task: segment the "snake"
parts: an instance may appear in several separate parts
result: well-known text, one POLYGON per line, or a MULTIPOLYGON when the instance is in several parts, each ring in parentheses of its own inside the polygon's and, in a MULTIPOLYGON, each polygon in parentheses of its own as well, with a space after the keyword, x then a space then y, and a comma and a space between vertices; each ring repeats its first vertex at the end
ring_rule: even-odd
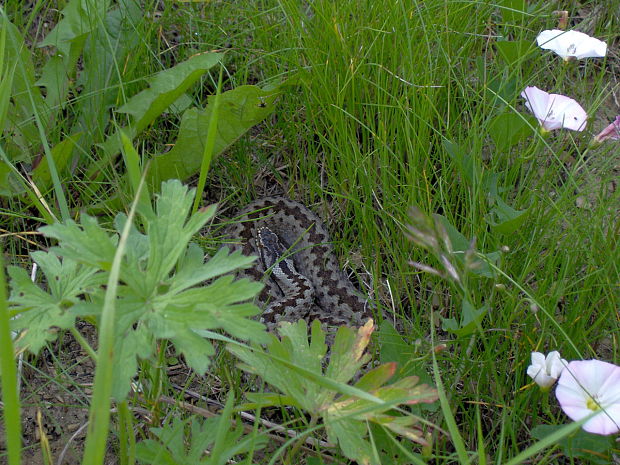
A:
POLYGON ((264 282, 264 288, 257 297, 256 304, 263 309, 260 318, 270 331, 274 330, 280 321, 295 322, 302 319, 309 323, 316 319, 329 328, 340 326, 361 327, 372 315, 372 308, 367 300, 356 288, 339 266, 327 228, 317 214, 304 205, 288 198, 275 196, 261 198, 246 205, 238 214, 232 223, 225 229, 224 240, 232 250, 240 250, 243 255, 260 257, 253 266, 237 273, 238 277, 247 277, 253 280, 264 282))

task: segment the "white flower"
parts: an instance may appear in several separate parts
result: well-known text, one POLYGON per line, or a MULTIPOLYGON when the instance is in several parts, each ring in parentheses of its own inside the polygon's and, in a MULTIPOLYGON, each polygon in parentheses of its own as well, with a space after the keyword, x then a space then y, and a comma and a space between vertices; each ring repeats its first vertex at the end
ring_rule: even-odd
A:
POLYGON ((597 360, 571 361, 562 373, 557 386, 556 395, 562 409, 572 420, 578 421, 598 411, 594 416, 583 425, 584 430, 595 434, 608 435, 620 432, 620 367, 613 364, 597 360))
POLYGON ((605 57, 607 49, 606 43, 595 38, 591 37, 584 33, 572 30, 567 31, 557 30, 544 30, 537 37, 537 43, 542 49, 551 50, 566 60, 573 57, 579 59, 591 57, 605 57))
POLYGON ((531 352, 531 364, 527 369, 527 373, 542 389, 547 389, 555 383, 567 363, 565 359, 561 359, 559 352, 553 351, 546 356, 539 352, 531 352))
POLYGON ((576 131, 584 131, 587 118, 587 114, 583 108, 573 99, 559 94, 550 94, 533 86, 529 86, 520 95, 526 99, 525 105, 535 116, 545 131, 550 131, 556 129, 565 128, 576 131))

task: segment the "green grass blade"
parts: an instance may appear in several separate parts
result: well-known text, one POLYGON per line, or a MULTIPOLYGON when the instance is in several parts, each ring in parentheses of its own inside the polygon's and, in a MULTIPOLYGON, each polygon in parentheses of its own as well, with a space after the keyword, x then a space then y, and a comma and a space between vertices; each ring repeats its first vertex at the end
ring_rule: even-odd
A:
MULTIPOLYGON (((439 397, 441 408, 451 436, 452 442, 456 450, 459 460, 461 464, 467 464, 471 463, 467 453, 463 439, 460 433, 451 409, 440 374, 435 351, 431 351, 433 364, 433 375, 439 397)), ((435 334, 433 328, 431 331, 431 346, 435 346, 434 336, 435 334)), ((433 313, 432 318, 435 317, 433 313)))
POLYGON ((4 67, 5 57, 6 33, 8 26, 8 19, 3 15, 3 26, 0 35, 0 129, 5 128, 5 121, 9 105, 13 83, 14 67, 9 66, 5 71, 4 67))
POLYGON ((6 281, 4 270, 4 254, 0 249, 0 366, 2 393, 2 398, 4 405, 3 415, 6 438, 6 445, 8 452, 8 465, 20 465, 21 445, 20 399, 17 390, 16 362, 14 355, 7 302, 6 281))
POLYGON ((98 465, 103 464, 106 447, 106 442, 109 430, 110 412, 110 406, 114 372, 113 358, 115 319, 115 303, 122 259, 127 243, 127 239, 138 204, 141 188, 144 183, 143 179, 133 203, 118 244, 107 285, 107 290, 105 295, 99 331, 99 340, 98 361, 95 373, 93 396, 89 414, 89 424, 82 465, 98 465))
POLYGON ((148 188, 145 184, 140 190, 140 186, 142 176, 142 172, 140 166, 140 157, 139 155, 133 146, 131 140, 122 129, 119 130, 122 143, 122 147, 121 150, 127 171, 127 175, 132 194, 136 196, 139 190, 140 192, 138 206, 139 204, 139 210, 146 213, 152 213, 152 206, 150 202, 150 197, 148 188))
POLYGON ((197 190, 192 211, 192 214, 196 212, 201 202, 207 175, 212 160, 218 125, 221 90, 223 69, 223 66, 220 66, 220 70, 217 89, 214 101, 214 106, 209 123, 207 137, 203 153, 203 155, 199 178, 197 185, 197 190))

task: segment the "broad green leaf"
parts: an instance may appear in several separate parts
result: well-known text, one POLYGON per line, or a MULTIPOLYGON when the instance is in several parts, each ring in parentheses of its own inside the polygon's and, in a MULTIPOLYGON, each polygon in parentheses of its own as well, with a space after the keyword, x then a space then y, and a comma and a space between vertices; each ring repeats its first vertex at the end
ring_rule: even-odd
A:
POLYGON ((454 318, 443 318, 442 327, 444 330, 455 334, 460 337, 465 337, 471 335, 476 331, 489 308, 486 304, 477 310, 468 300, 464 300, 462 307, 459 322, 454 318))
MULTIPOLYGON (((185 93, 187 89, 206 72, 222 60, 223 55, 219 53, 200 53, 169 69, 161 71, 148 80, 149 87, 129 99, 117 112, 129 114, 132 118, 131 126, 123 129, 131 140, 151 123, 174 102, 185 93)), ((120 151, 122 144, 118 130, 101 146, 108 157, 112 157, 120 151)), ((152 183, 151 186, 159 184, 152 183)))
POLYGON ((224 55, 217 53, 209 53, 205 52, 193 56, 187 60, 169 69, 161 71, 149 80, 149 87, 133 97, 116 111, 120 113, 127 113, 133 117, 132 126, 136 132, 140 132, 185 92, 199 77, 218 63, 224 55))
POLYGON ((69 66, 62 54, 56 53, 49 57, 41 72, 41 77, 36 81, 36 85, 46 89, 46 94, 45 101, 49 108, 58 110, 64 108, 67 102, 66 97, 69 89, 70 79, 70 70, 74 67, 77 62, 77 56, 73 63, 73 66, 69 66))
MULTIPOLYGON (((40 136, 33 116, 36 112, 45 124, 47 109, 44 103, 39 89, 35 84, 34 78, 35 73, 30 51, 26 46, 21 34, 13 24, 7 21, 2 21, 0 28, 7 27, 7 38, 5 50, 5 66, 11 66, 13 76, 7 115, 8 117, 0 131, 5 130, 11 131, 12 136, 4 141, 4 149, 10 162, 21 161, 31 163, 33 154, 39 151, 40 136)), ((10 187, 0 185, 0 189, 10 187)))
MULTIPOLYGON (((558 444, 567 458, 581 460, 585 463, 605 465, 613 462, 613 437, 606 437, 586 432, 581 429, 559 440, 558 444)), ((562 429, 565 425, 538 425, 531 430, 531 433, 534 438, 541 440, 550 435, 562 429)))
POLYGON ((499 196, 494 196, 495 205, 485 219, 494 232, 502 234, 511 234, 518 230, 529 216, 529 210, 515 210, 504 202, 499 196))
POLYGON ((102 22, 110 2, 107 0, 70 0, 61 12, 63 17, 46 37, 39 45, 39 47, 50 46, 56 47, 61 54, 68 55, 71 53, 71 45, 91 32, 102 22))
POLYGON ((510 25, 517 25, 521 24, 528 17, 523 14, 527 12, 527 6, 525 0, 500 0, 502 18, 504 22, 510 25))
POLYGON ((509 67, 515 67, 527 59, 530 54, 535 50, 534 43, 531 41, 519 40, 521 41, 498 41, 494 43, 500 55, 509 67))
MULTIPOLYGON (((211 96, 205 109, 193 108, 186 111, 183 115, 178 136, 175 146, 168 152, 153 159, 148 176, 151 185, 156 185, 163 180, 174 178, 184 180, 198 172, 200 168, 215 96, 211 96)), ((268 91, 249 85, 239 87, 221 94, 217 129, 213 152, 213 158, 224 151, 241 136, 251 128, 271 114, 274 110, 276 98, 282 93, 283 84, 268 91)))
MULTIPOLYGON (((64 139, 51 149, 51 154, 54 159, 54 163, 58 172, 63 172, 70 159, 76 142, 82 134, 78 133, 64 139)), ((33 180, 39 189, 41 191, 42 191, 51 185, 52 181, 50 173, 48 161, 46 156, 44 156, 39 164, 34 169, 32 173, 33 180)))
POLYGON ((442 144, 448 154, 456 164, 459 174, 468 182, 469 186, 474 184, 474 178, 475 168, 473 162, 473 158, 467 154, 465 150, 461 146, 456 143, 445 139, 442 144))
POLYGON ((38 46, 42 47, 51 46, 56 48, 56 53, 50 56, 41 73, 41 77, 36 84, 46 88, 46 104, 51 108, 64 106, 69 86, 69 80, 74 74, 76 65, 85 45, 87 36, 102 25, 109 4, 109 0, 70 0, 61 12, 62 18, 38 46))
POLYGON ((80 142, 83 146, 91 147, 92 145, 103 141, 110 121, 111 109, 116 107, 127 98, 122 90, 125 86, 123 76, 132 74, 132 70, 139 65, 128 59, 143 42, 138 28, 144 12, 136 0, 123 0, 106 14, 99 26, 92 31, 85 43, 82 58, 83 67, 78 74, 74 86, 82 88, 74 130, 83 131, 85 135, 80 142))
POLYGON ((528 122, 523 119, 520 115, 513 113, 503 113, 493 118, 489 125, 488 130, 498 152, 504 152, 531 134, 531 128, 528 122))

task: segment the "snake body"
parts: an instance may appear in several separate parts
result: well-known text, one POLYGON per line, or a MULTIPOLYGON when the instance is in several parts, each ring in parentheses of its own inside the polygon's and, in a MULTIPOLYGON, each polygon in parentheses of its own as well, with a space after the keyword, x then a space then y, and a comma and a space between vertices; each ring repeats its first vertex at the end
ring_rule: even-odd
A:
POLYGON ((227 228, 225 235, 233 250, 241 250, 244 255, 257 255, 261 258, 252 267, 239 273, 256 281, 264 281, 265 287, 257 299, 257 304, 264 309, 261 318, 271 331, 279 321, 296 321, 302 318, 309 322, 316 318, 329 327, 345 325, 355 327, 363 325, 373 315, 367 302, 341 270, 336 259, 327 229, 319 217, 304 205, 284 197, 265 197, 249 204, 236 216, 236 222, 227 228))

